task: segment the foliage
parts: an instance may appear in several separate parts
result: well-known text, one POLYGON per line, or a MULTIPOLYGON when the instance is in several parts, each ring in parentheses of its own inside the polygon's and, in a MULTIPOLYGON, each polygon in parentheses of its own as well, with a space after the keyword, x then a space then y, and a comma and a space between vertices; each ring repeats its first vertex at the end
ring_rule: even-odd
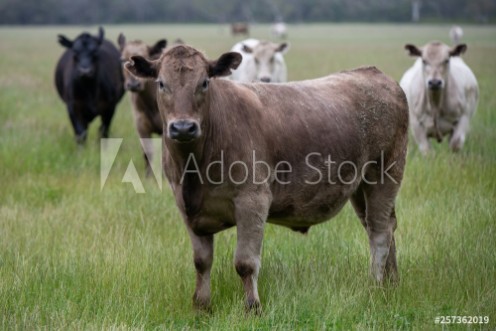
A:
MULTIPOLYGON (((292 22, 333 22, 356 21, 368 22, 383 21, 406 22, 411 20, 411 0, 255 0, 251 1, 235 0, 122 0, 99 1, 95 0, 0 0, 0 24, 91 24, 95 23, 158 22, 211 22, 215 23, 245 21, 269 22, 280 19, 292 22)), ((494 0, 422 0, 421 19, 450 20, 485 22, 494 20, 496 12, 496 4, 494 0)))

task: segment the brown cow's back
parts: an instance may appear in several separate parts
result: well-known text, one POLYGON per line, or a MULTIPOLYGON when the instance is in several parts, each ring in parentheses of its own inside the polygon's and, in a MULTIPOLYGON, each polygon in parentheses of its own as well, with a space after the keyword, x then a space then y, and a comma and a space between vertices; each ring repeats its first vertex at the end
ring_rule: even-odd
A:
MULTIPOLYGON (((285 161, 291 164, 292 172, 284 176, 284 181, 291 184, 281 184, 277 181, 271 181, 272 204, 270 210, 270 222, 291 226, 311 225, 328 219, 337 213, 360 184, 359 180, 347 185, 329 185, 327 178, 314 185, 308 185, 304 181, 315 182, 318 178, 317 171, 309 165, 319 168, 328 177, 324 162, 330 156, 337 166, 331 167, 330 178, 337 180, 337 168, 342 161, 351 162, 357 166, 358 172, 367 161, 380 161, 382 152, 384 160, 401 160, 399 153, 405 153, 408 122, 408 111, 404 94, 397 83, 374 68, 363 68, 351 71, 346 71, 319 79, 285 84, 239 84, 224 80, 212 80, 209 134, 205 139, 207 143, 199 166, 205 179, 208 165, 223 158, 225 164, 223 177, 211 167, 209 175, 215 179, 229 178, 228 167, 234 162, 241 161, 249 165, 253 163, 253 152, 257 161, 263 161, 270 165, 272 174, 278 162, 285 161), (383 91, 379 95, 371 91, 383 91)), ((213 203, 210 192, 218 185, 203 189, 202 207, 213 203)), ((234 225, 234 211, 216 210, 213 214, 224 213, 224 221, 234 225)), ((228 197, 238 185, 232 184, 224 187, 228 197)), ((350 174, 344 166, 341 172, 348 183, 350 174)), ((252 168, 248 166, 249 178, 253 177, 252 168)), ((400 171, 397 175, 401 180, 403 166, 400 171)), ((264 173, 254 175, 263 179, 264 173)), ((225 204, 220 204, 218 209, 223 209, 225 204)), ((207 213, 213 208, 204 208, 207 213)), ((216 195, 221 190, 217 186, 216 195)), ((170 165, 165 164, 166 172, 170 165)))

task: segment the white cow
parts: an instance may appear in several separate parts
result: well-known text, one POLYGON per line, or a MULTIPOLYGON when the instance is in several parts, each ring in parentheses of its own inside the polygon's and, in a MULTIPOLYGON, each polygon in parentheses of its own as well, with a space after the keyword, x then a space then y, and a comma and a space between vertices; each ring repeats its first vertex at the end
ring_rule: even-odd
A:
POLYGON ((277 22, 272 25, 271 30, 273 37, 278 38, 285 39, 287 36, 287 27, 285 23, 281 22, 277 22))
POLYGON ((230 51, 239 52, 242 56, 242 61, 238 68, 231 73, 230 79, 241 82, 252 82, 256 81, 267 82, 274 82, 278 83, 287 81, 287 70, 283 55, 288 50, 289 46, 287 43, 276 44, 271 42, 264 41, 260 41, 256 39, 248 39, 235 44, 230 51))
POLYGON ((422 153, 427 154, 430 148, 428 138, 436 138, 440 143, 445 135, 449 135, 449 146, 454 151, 458 151, 463 147, 469 127, 469 122, 477 107, 479 94, 478 84, 474 74, 459 56, 467 50, 465 43, 451 48, 440 42, 434 41, 420 48, 410 44, 405 46, 411 56, 418 57, 413 66, 405 72, 400 82, 401 86, 405 92, 409 104, 410 122, 414 137, 422 153))
POLYGON ((463 30, 460 26, 454 25, 456 26, 452 26, 449 32, 450 39, 451 39, 453 44, 458 44, 463 36, 463 30))

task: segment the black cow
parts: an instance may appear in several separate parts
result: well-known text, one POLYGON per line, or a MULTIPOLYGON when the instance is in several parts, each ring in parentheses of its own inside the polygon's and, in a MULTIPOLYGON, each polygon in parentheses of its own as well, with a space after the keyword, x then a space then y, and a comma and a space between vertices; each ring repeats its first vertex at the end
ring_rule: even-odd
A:
POLYGON ((124 94, 122 66, 120 60, 120 53, 112 43, 104 39, 104 30, 100 26, 98 37, 93 36, 86 32, 82 33, 73 42, 62 35, 58 35, 58 42, 67 49, 61 57, 57 65, 55 75, 55 82, 58 93, 66 104, 70 119, 75 132, 77 142, 81 144, 86 140, 88 125, 96 116, 101 115, 100 137, 108 137, 109 128, 117 104, 124 94))

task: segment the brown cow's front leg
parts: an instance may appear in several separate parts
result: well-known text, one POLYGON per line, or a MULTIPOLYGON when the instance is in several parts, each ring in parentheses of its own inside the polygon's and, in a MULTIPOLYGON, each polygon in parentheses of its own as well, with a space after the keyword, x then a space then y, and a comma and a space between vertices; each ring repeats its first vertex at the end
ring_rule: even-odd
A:
POLYGON ((268 212, 268 199, 262 194, 258 196, 254 195, 247 197, 239 198, 236 204, 237 245, 234 261, 236 270, 242 280, 246 298, 247 309, 260 313, 261 309, 257 283, 258 275, 261 264, 261 255, 264 227, 268 212))
POLYGON ((199 236, 193 233, 191 229, 187 228, 191 239, 193 249, 194 263, 196 270, 196 286, 193 298, 193 303, 196 308, 203 310, 203 309, 208 310, 210 306, 210 298, 211 294, 210 285, 210 275, 213 259, 213 248, 214 246, 213 235, 199 236))

